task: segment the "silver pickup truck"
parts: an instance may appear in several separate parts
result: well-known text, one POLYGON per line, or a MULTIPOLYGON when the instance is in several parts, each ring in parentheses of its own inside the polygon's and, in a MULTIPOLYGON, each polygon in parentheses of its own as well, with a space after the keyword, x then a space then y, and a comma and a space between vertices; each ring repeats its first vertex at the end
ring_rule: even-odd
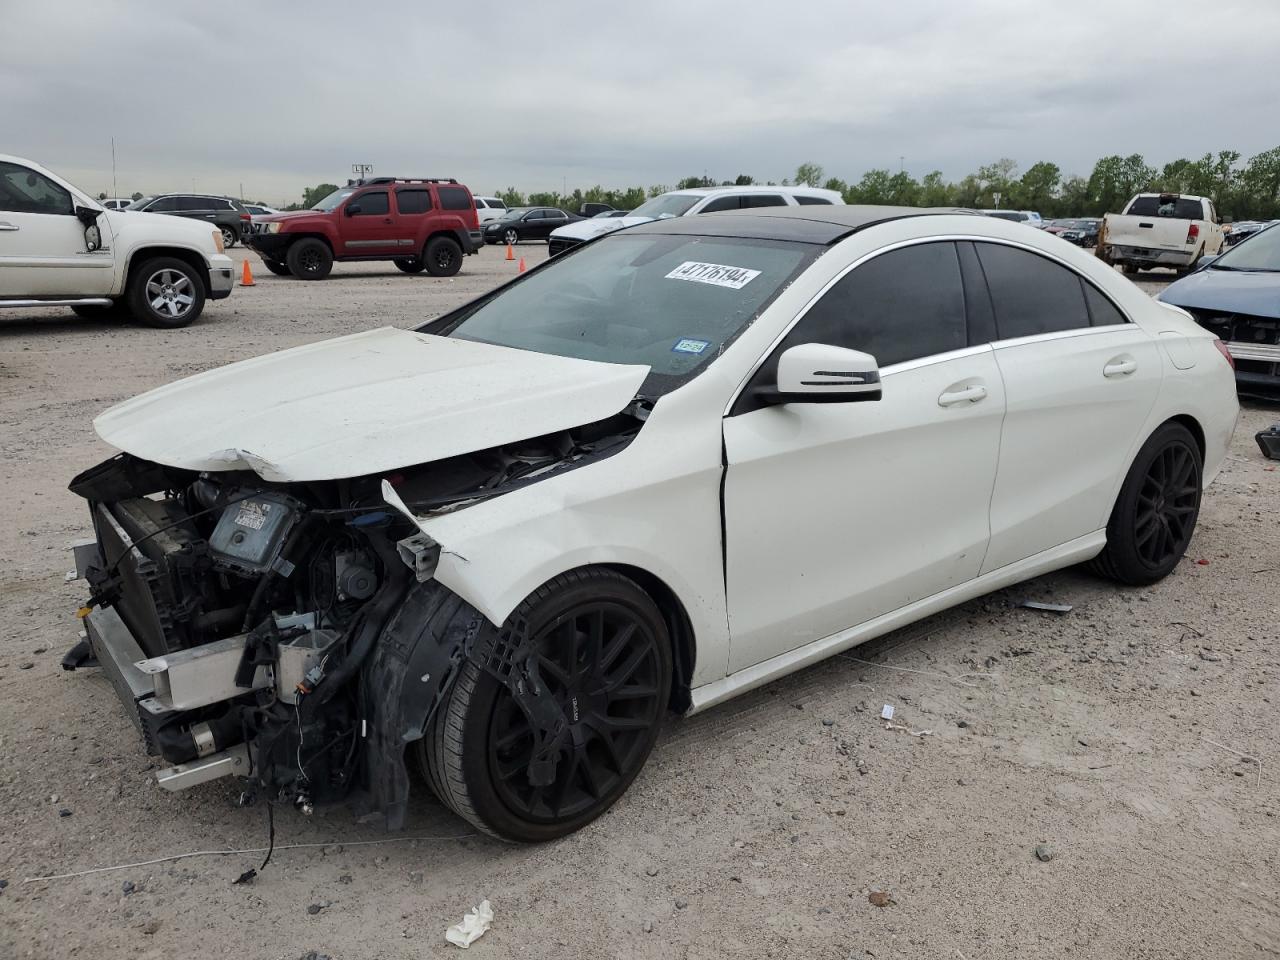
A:
POLYGON ((1122 214, 1108 214, 1104 217, 1096 254, 1111 264, 1118 265, 1128 274, 1158 267, 1166 267, 1185 272, 1195 267, 1202 256, 1220 254, 1224 244, 1224 235, 1216 209, 1209 198, 1174 194, 1142 193, 1131 198, 1122 214))

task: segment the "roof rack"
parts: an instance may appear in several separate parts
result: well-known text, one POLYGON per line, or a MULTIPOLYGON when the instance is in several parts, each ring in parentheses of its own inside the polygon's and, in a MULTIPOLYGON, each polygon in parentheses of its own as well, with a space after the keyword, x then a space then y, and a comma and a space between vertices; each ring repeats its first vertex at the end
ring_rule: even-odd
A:
POLYGON ((429 177, 417 178, 395 177, 373 177, 375 178, 348 179, 347 186, 354 187, 394 183, 429 183, 458 184, 457 178, 437 178, 429 177))

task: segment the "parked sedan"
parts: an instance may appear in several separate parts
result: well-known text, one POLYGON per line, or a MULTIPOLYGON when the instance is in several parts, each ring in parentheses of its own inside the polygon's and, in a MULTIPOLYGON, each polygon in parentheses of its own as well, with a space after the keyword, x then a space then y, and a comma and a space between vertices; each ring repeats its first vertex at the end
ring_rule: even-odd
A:
POLYGON ((1078 246, 1085 247, 1092 247, 1096 245, 1101 225, 1101 220, 1097 218, 1082 218, 1080 219, 1060 219, 1051 221, 1044 229, 1049 233, 1059 236, 1078 246))
POLYGON ((1231 370, 1217 340, 1180 311, 1153 300, 1097 259, 1021 226, 952 211, 831 205, 761 209, 653 221, 600 238, 414 330, 385 327, 252 359, 181 380, 106 411, 94 421, 99 437, 124 453, 77 477, 71 489, 88 500, 98 543, 76 551, 92 589, 86 642, 63 662, 100 664, 152 750, 172 764, 155 775, 170 790, 234 773, 282 805, 335 802, 351 791, 398 828, 411 808, 406 760, 417 759, 438 798, 482 832, 518 841, 549 840, 582 827, 618 801, 645 764, 667 713, 703 710, 888 631, 1030 577, 1081 562, 1124 585, 1154 584, 1179 564, 1195 529, 1202 489, 1222 465, 1238 411, 1231 370))
POLYGON ((546 240, 553 230, 584 218, 557 208, 537 207, 514 207, 508 209, 504 216, 483 226, 484 241, 489 244, 503 243, 515 244, 523 240, 546 240))
POLYGON ((1280 229, 1280 225, 1268 227, 1229 249, 1219 257, 1203 257, 1201 269, 1169 285, 1159 295, 1157 299, 1186 309, 1200 325, 1223 340, 1235 363, 1237 385, 1242 392, 1280 396, 1280 229))

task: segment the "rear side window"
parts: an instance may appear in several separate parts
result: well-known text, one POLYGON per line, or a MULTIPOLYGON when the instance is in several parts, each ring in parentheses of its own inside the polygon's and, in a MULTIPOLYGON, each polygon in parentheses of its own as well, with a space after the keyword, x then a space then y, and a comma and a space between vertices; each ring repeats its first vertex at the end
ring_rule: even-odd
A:
POLYGON ((728 210, 735 210, 740 208, 740 196, 724 196, 715 198, 708 202, 699 212, 702 213, 710 213, 728 210))
POLYGON ((471 197, 468 191, 464 188, 456 186, 440 186, 437 190, 441 208, 445 210, 467 210, 473 207, 471 197))
POLYGON ((1177 197, 1162 198, 1155 196, 1144 196, 1136 198, 1126 213, 1131 216, 1160 217, 1197 220, 1205 218, 1201 201, 1177 197))
POLYGON ((1109 299, 1090 283, 1081 278, 1080 282, 1083 288, 1087 306, 1093 326, 1104 326, 1128 323, 1127 319, 1109 299))
POLYGON ((1080 278, 1072 271, 1044 257, 1018 248, 993 243, 974 243, 986 279, 994 311, 998 338, 1002 340, 1088 327, 1090 319, 1080 278))
POLYGON ((743 208, 753 208, 783 206, 787 205, 785 199, 779 195, 765 195, 753 194, 741 197, 743 208))
POLYGON ((397 206, 400 214, 407 215, 420 214, 430 211, 432 207, 430 192, 426 189, 401 189, 396 191, 397 206))
POLYGON ((845 347, 872 354, 881 367, 963 348, 968 345, 964 293, 958 256, 953 242, 937 242, 911 246, 887 252, 859 266, 837 282, 797 323, 774 355, 796 344, 816 342, 845 347))
POLYGON ((825 198, 816 196, 800 195, 795 195, 795 199, 798 205, 832 205, 832 200, 825 198))
POLYGON ((353 199, 352 205, 359 207, 359 212, 353 215, 368 216, 383 216, 389 214, 389 198, 386 191, 376 191, 362 194, 353 199))

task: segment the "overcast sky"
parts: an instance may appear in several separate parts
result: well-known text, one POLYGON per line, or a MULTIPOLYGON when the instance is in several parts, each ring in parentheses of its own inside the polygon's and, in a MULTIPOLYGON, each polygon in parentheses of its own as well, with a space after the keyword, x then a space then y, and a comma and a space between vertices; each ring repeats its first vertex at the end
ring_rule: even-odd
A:
POLYGON ((810 159, 832 176, 855 180, 870 167, 905 168, 918 177, 937 168, 953 179, 1006 155, 1025 167, 1042 158, 1085 176, 1100 154, 1140 152, 1153 164, 1232 147, 1247 157, 1279 144, 1278 0, 895 0, 605 2, 310 3, 0 0, 5 40, 0 66, 0 150, 35 159, 93 193, 112 190, 111 136, 116 141, 118 193, 200 190, 285 202, 316 182, 344 182, 354 161, 373 163, 375 174, 456 176, 481 194, 511 185, 525 190, 670 184, 688 175, 782 179, 810 159))

